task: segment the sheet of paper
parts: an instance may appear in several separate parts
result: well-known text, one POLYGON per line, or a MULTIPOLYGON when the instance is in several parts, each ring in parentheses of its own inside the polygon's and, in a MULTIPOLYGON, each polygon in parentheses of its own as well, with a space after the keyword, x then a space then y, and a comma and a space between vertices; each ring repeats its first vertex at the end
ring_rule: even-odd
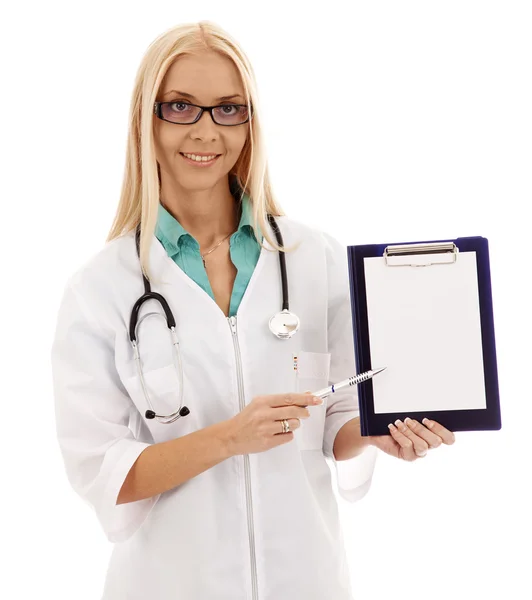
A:
POLYGON ((374 402, 375 413, 485 409, 486 404, 476 261, 476 252, 459 252, 455 263, 441 264, 423 267, 398 266, 394 267, 386 266, 384 257, 364 258, 369 327, 371 368, 388 367, 385 371, 373 378, 374 402))

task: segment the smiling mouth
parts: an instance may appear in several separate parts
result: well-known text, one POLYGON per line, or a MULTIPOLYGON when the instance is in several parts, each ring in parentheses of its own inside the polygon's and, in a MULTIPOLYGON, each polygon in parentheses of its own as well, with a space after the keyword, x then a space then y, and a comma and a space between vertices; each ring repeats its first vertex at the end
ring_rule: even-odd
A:
MULTIPOLYGON (((209 155, 211 156, 218 157, 222 155, 220 154, 217 154, 213 155, 209 155)), ((181 154, 183 156, 185 156, 185 153, 181 152, 178 153, 181 154)))
POLYGON ((179 154, 183 157, 185 161, 188 165, 197 167, 198 168, 206 168, 210 166, 215 164, 218 159, 221 155, 221 154, 214 155, 214 158, 207 160, 202 160, 204 159, 198 160, 189 158, 180 152, 179 154))

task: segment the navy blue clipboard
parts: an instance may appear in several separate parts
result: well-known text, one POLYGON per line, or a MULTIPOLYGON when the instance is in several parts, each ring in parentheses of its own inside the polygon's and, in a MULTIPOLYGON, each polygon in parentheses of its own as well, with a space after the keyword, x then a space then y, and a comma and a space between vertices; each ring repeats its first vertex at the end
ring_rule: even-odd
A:
POLYGON ((441 240, 365 245, 353 245, 347 247, 355 354, 357 374, 386 365, 371 365, 371 361, 364 258, 371 257, 384 257, 387 246, 403 246, 440 244, 446 242, 453 242, 460 252, 474 251, 476 255, 481 332, 486 400, 486 408, 479 410, 458 410, 375 414, 374 409, 373 384, 372 379, 358 385, 361 430, 362 436, 383 435, 390 433, 388 425, 396 420, 408 417, 421 421, 425 417, 436 421, 452 431, 501 430, 501 421, 495 340, 488 241, 484 236, 458 238, 453 240, 441 240))

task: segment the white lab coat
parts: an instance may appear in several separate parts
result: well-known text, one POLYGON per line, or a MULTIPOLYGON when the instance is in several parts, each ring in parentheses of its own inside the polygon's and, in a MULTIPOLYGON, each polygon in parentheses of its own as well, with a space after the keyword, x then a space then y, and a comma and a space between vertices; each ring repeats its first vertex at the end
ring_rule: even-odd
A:
MULTIPOLYGON (((258 395, 318 389, 356 374, 355 367, 346 248, 329 235, 286 216, 276 217, 287 247, 300 240, 300 248, 286 255, 290 308, 301 320, 300 330, 289 340, 280 340, 269 331, 268 320, 283 307, 278 253, 263 249, 235 319, 227 318, 213 300, 169 258, 160 242, 153 237, 150 254, 151 271, 165 282, 151 289, 164 295, 174 313, 183 366, 185 404, 192 412, 169 425, 145 419, 146 402, 139 382, 128 334, 131 306, 144 291, 133 232, 108 243, 68 279, 59 311, 52 355, 57 434, 68 478, 75 491, 92 506, 106 535, 114 545, 103 592, 102 600, 353 600, 349 574, 327 456, 337 468, 339 493, 347 500, 357 502, 370 488, 377 450, 372 446, 350 461, 335 462, 332 452, 336 432, 348 421, 359 415, 356 387, 333 393, 321 406, 309 407, 312 417, 302 420, 291 442, 260 453, 234 456, 161 495, 117 506, 116 497, 131 466, 145 447, 190 433, 235 416, 258 395), (293 371, 293 355, 298 355, 303 372, 293 371)), ((177 384, 166 321, 153 315, 139 325, 138 336, 145 380, 156 411, 167 415, 177 409, 177 384)), ((143 305, 138 316, 163 311, 152 299, 143 305)))

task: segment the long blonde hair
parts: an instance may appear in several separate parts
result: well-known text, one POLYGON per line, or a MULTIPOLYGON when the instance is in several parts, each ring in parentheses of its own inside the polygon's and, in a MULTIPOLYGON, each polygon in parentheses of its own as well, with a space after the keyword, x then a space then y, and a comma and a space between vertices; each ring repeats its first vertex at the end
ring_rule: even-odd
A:
MULTIPOLYGON (((143 274, 149 279, 149 248, 156 228, 159 202, 160 182, 153 135, 154 105, 159 88, 168 69, 174 61, 181 56, 213 51, 231 59, 239 71, 245 91, 247 105, 253 106, 253 117, 249 121, 250 133, 238 159, 228 177, 235 177, 241 190, 248 195, 252 206, 253 227, 256 238, 260 240, 258 228, 275 251, 282 249, 271 235, 267 222, 267 212, 277 217, 286 215, 275 200, 271 187, 260 119, 259 102, 253 69, 248 59, 236 41, 217 25, 209 21, 181 24, 168 30, 155 39, 148 48, 137 71, 130 108, 125 168, 119 204, 112 226, 106 241, 110 241, 135 229, 141 222, 140 249, 140 262, 143 274)), ((286 253, 294 248, 283 247, 286 253)))

